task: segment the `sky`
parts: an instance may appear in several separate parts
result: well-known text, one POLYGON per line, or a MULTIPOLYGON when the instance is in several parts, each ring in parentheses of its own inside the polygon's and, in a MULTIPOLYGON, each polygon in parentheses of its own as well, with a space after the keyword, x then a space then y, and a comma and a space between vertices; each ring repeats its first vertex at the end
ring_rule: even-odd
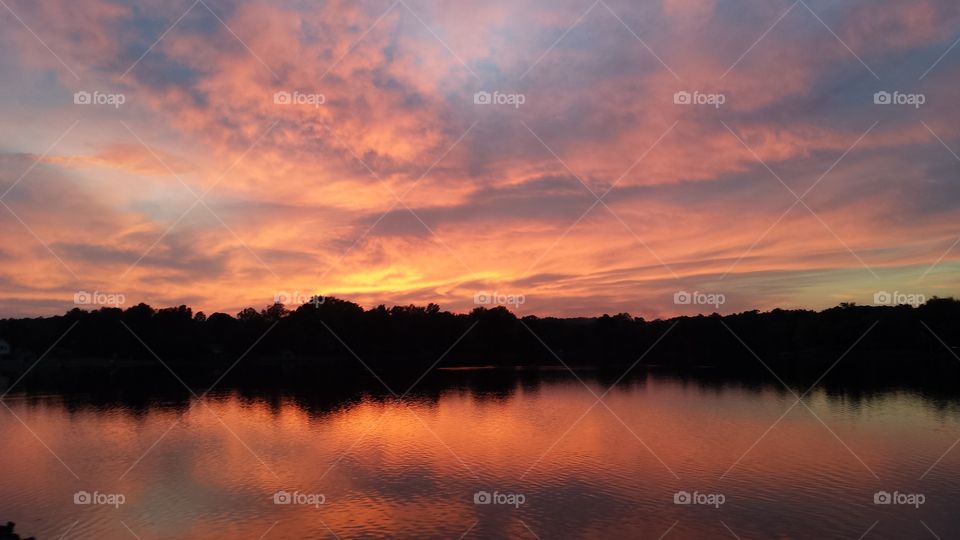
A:
POLYGON ((650 318, 687 314, 915 301, 957 294, 960 240, 960 5, 954 0, 693 0, 375 1, 149 0, 1 0, 0 25, 0 317, 60 314, 74 307, 185 304, 208 313, 266 306, 278 298, 295 305, 314 295, 344 298, 368 306, 435 302, 455 312, 502 304, 519 314, 586 316, 623 312, 650 318))

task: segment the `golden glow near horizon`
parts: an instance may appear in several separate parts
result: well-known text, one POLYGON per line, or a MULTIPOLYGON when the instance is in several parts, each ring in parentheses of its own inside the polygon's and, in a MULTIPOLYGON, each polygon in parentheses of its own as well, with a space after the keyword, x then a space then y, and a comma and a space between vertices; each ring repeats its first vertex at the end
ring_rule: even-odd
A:
POLYGON ((807 10, 786 11, 791 2, 748 1, 749 9, 712 1, 651 3, 642 15, 628 3, 609 2, 610 11, 560 2, 405 3, 381 6, 335 1, 310 10, 295 2, 210 2, 210 9, 192 9, 168 32, 182 11, 155 0, 133 7, 105 0, 33 2, 12 0, 13 17, 0 17, 0 130, 1 212, 0 316, 54 314, 72 308, 78 291, 122 294, 127 304, 188 305, 207 312, 268 305, 279 291, 340 296, 365 305, 439 302, 444 309, 468 311, 480 291, 525 297, 520 313, 588 315, 626 311, 647 317, 777 307, 823 308, 841 302, 871 303, 877 290, 948 296, 957 293, 957 177, 960 127, 954 105, 960 52, 941 56, 956 38, 960 15, 951 0, 885 1, 816 10, 830 30, 807 10), (723 293, 721 306, 674 303, 677 291, 723 293), (897 103, 896 99, 923 94, 922 106, 897 103), (874 103, 881 92, 891 92, 891 104, 874 103))

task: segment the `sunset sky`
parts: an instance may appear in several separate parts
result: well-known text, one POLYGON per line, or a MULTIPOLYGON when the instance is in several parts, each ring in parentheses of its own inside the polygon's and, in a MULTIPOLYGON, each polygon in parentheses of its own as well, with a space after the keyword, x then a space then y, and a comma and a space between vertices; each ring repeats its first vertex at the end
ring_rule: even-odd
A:
POLYGON ((649 0, 423 1, 1 0, 0 19, 0 317, 57 314, 72 308, 78 291, 123 294, 126 307, 142 301, 157 307, 184 304, 207 313, 268 305, 278 292, 337 296, 366 306, 435 302, 460 313, 473 308, 478 291, 525 297, 518 314, 593 315, 625 311, 648 318, 686 313, 873 303, 876 291, 952 296, 960 290, 960 45, 960 4, 954 0, 649 0), (723 293, 723 306, 676 305, 677 291, 723 293), (722 96, 722 105, 674 103, 677 91, 722 96), (923 104, 874 103, 879 91, 907 99, 921 95, 923 104), (475 103, 482 90, 512 103, 475 103), (305 103, 276 103, 276 92, 287 92, 305 103), (77 92, 88 92, 97 103, 76 103, 77 92))

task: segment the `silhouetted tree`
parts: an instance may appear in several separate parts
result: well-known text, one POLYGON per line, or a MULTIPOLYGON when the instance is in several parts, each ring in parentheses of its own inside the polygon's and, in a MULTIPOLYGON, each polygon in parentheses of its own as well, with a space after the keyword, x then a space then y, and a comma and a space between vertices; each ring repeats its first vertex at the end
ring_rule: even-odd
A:
POLYGON ((235 359, 255 345, 250 355, 265 362, 281 362, 293 355, 301 361, 357 365, 355 354, 371 365, 399 366, 426 358, 430 363, 449 351, 447 362, 515 365, 570 363, 602 365, 632 363, 647 353, 643 361, 680 367, 707 365, 763 370, 754 353, 775 370, 821 373, 855 342, 857 346, 836 369, 895 370, 923 369, 935 373, 950 373, 960 367, 951 350, 960 347, 960 302, 950 298, 934 298, 920 306, 860 306, 848 302, 822 311, 776 309, 764 313, 754 310, 722 316, 717 314, 649 321, 626 313, 589 318, 517 317, 505 307, 477 307, 465 315, 442 311, 438 304, 364 308, 353 302, 327 297, 289 309, 278 302, 260 309, 244 308, 235 317, 222 313, 194 313, 186 306, 155 309, 143 303, 127 308, 73 309, 58 317, 0 320, 0 335, 11 343, 15 354, 39 356, 62 337, 50 356, 66 361, 90 358, 151 358, 154 353, 165 361, 208 362, 218 358, 235 359))

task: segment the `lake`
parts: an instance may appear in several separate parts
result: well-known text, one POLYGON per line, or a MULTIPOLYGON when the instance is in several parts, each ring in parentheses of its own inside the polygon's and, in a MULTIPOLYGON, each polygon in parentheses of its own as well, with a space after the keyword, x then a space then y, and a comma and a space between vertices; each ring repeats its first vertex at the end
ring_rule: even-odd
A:
POLYGON ((0 519, 17 521, 17 532, 39 538, 250 538, 254 539, 361 538, 941 538, 960 536, 960 447, 960 402, 905 389, 848 392, 817 387, 801 403, 780 384, 697 380, 652 372, 630 377, 607 391, 613 380, 588 372, 518 373, 485 370, 435 373, 402 399, 384 393, 338 388, 335 381, 314 392, 225 388, 203 398, 115 389, 108 395, 56 392, 10 392, 0 410, 0 452, 4 463, 0 494, 0 519))

